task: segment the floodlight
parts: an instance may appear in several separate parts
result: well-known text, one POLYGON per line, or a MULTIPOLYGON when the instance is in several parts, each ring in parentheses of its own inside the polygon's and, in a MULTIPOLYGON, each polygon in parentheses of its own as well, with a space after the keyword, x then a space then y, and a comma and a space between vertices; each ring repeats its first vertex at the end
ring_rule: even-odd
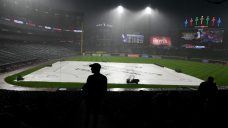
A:
POLYGON ((152 12, 152 11, 151 7, 146 7, 145 10, 146 15, 147 14, 151 14, 152 12))
POLYGON ((122 14, 124 10, 123 6, 119 5, 117 8, 118 13, 122 14))

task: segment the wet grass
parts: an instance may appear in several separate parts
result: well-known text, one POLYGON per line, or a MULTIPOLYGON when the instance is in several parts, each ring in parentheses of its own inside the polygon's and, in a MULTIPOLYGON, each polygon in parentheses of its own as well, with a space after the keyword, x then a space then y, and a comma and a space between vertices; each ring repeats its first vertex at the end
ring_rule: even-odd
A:
MULTIPOLYGON (((106 57, 102 56, 103 57, 85 56, 79 56, 81 57, 66 58, 65 61, 85 61, 106 62, 112 62, 133 63, 138 63, 155 64, 176 70, 177 71, 193 76, 203 80, 207 79, 208 76, 213 76, 215 79, 216 83, 220 86, 224 86, 228 85, 228 78, 227 80, 228 72, 228 66, 219 64, 212 64, 196 62, 183 60, 165 59, 140 58, 117 57, 109 57, 111 56, 106 57)), ((40 65, 36 67, 17 74, 10 76, 5 79, 8 83, 20 86, 33 87, 38 87, 63 88, 61 87, 70 88, 81 88, 83 84, 84 83, 70 83, 48 82, 16 82, 15 80, 17 75, 19 75, 24 76, 42 68, 49 65, 40 65)), ((133 84, 109 84, 108 87, 111 88, 178 88, 183 87, 185 88, 186 86, 182 86, 160 85, 145 85, 137 84, 139 85, 133 84)), ((191 87, 192 86, 188 86, 187 87, 191 87)))

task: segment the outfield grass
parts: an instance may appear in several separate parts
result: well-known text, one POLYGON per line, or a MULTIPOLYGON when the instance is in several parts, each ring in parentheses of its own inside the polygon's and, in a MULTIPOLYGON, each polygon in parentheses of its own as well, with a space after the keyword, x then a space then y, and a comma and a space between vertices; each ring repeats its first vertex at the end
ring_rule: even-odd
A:
MULTIPOLYGON (((67 58, 64 60, 69 61, 86 61, 107 62, 114 62, 135 63, 141 63, 156 64, 164 66, 175 70, 176 69, 186 74, 199 78, 203 80, 207 79, 208 76, 212 76, 215 78, 216 84, 220 86, 224 86, 228 85, 228 79, 227 81, 228 71, 228 66, 223 65, 219 64, 210 64, 183 60, 163 59, 141 58, 116 57, 104 57, 84 56, 80 56, 82 57, 67 58)), ((84 84, 82 83, 68 83, 46 82, 18 82, 14 81, 16 77, 16 75, 21 75, 23 76, 35 71, 48 65, 41 65, 36 67, 17 74, 10 76, 5 79, 8 83, 21 86, 38 87, 59 87, 76 88, 80 88, 84 84)), ((184 86, 162 85, 144 85, 118 84, 108 84, 109 88, 164 88, 191 87, 189 86, 184 86)))

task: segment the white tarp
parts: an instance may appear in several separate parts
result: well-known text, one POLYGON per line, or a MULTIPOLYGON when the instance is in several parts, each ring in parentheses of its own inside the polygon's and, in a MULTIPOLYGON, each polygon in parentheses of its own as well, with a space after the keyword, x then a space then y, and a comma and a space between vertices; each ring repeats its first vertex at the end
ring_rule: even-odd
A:
MULTIPOLYGON (((163 67, 165 68, 152 64, 127 63, 120 63, 102 62, 98 62, 102 65, 101 73, 108 77, 108 83, 122 84, 126 84, 126 79, 130 77, 133 77, 140 80, 139 84, 151 84, 172 85, 195 85, 197 86, 203 81, 199 79, 182 73, 177 73, 176 71, 163 67)), ((25 80, 23 81, 37 81, 58 82, 74 82, 85 83, 88 76, 92 74, 89 65, 95 62, 75 61, 63 61, 52 64, 52 66, 43 68, 30 74, 25 76, 25 80)))

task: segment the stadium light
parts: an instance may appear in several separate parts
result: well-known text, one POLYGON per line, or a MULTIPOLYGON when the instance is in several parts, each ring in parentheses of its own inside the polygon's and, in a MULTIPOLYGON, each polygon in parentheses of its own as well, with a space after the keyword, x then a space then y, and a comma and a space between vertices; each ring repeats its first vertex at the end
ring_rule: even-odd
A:
POLYGON ((152 12, 151 6, 150 8, 149 6, 145 8, 145 13, 149 15, 153 13, 152 12))
POLYGON ((122 14, 124 10, 123 6, 119 5, 117 8, 118 13, 121 14, 122 14))

